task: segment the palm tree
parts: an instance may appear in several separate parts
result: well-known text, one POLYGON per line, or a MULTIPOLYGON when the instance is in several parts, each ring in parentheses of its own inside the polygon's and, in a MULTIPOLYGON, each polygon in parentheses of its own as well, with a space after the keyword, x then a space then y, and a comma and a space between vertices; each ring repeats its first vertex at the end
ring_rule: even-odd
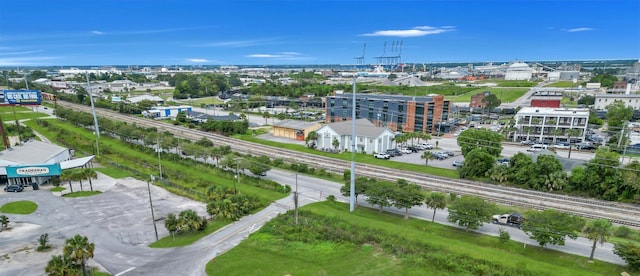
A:
POLYGON ((597 243, 599 242, 602 245, 607 241, 611 234, 612 223, 608 220, 604 219, 598 219, 590 222, 586 227, 583 232, 585 233, 587 238, 593 242, 591 253, 588 261, 593 261, 593 258, 597 243))
POLYGON ((0 215, 0 232, 8 227, 9 219, 8 217, 4 215, 0 215))
POLYGON ((569 159, 570 159, 572 147, 571 144, 571 137, 576 137, 580 135, 581 131, 580 129, 567 129, 565 132, 568 138, 569 147, 568 158, 569 159))
POLYGON ((165 227, 172 235, 173 239, 175 239, 175 232, 179 230, 178 226, 178 222, 176 217, 173 213, 169 213, 167 216, 167 218, 165 220, 165 227))
POLYGON ((558 128, 555 128, 551 130, 550 133, 553 137, 553 143, 555 144, 557 141, 557 136, 559 136, 563 134, 563 133, 562 129, 558 128))
POLYGON ((66 241, 66 245, 63 249, 63 254, 71 259, 75 264, 80 266, 81 269, 84 276, 88 276, 88 272, 86 268, 86 263, 89 258, 93 258, 94 254, 95 244, 89 242, 87 237, 78 234, 66 241))
POLYGON ((270 116, 269 112, 265 111, 266 112, 263 112, 262 116, 265 120, 265 125, 269 123, 267 121, 270 117, 270 116))
POLYGON ((435 159, 435 158, 434 154, 430 151, 424 151, 422 155, 421 156, 422 159, 425 159, 425 164, 427 167, 429 160, 435 159))
POLYGON ((60 176, 60 180, 63 181, 68 181, 71 193, 73 193, 72 184, 71 186, 71 181, 74 180, 74 172, 69 170, 63 170, 60 176))
POLYGON ((54 255, 48 263, 44 271, 50 276, 54 276, 79 275, 79 271, 73 267, 73 261, 68 256, 62 255, 54 255))
POLYGON ((438 192, 433 192, 429 194, 428 194, 425 201, 426 206, 433 209, 434 211, 433 210, 432 222, 434 222, 435 218, 436 210, 439 209, 443 209, 446 207, 447 203, 445 194, 438 192))
POLYGON ((82 175, 84 179, 88 179, 90 184, 90 188, 93 192, 92 181, 91 179, 97 179, 97 173, 93 170, 89 168, 86 168, 81 171, 81 175, 82 175))

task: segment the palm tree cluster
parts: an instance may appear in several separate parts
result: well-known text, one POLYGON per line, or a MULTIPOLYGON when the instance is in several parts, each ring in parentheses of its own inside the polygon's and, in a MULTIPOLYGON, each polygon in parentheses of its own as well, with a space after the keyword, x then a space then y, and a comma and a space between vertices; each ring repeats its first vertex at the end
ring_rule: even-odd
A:
POLYGON ((90 185, 90 190, 93 191, 92 183, 91 179, 97 179, 97 173, 93 169, 87 168, 77 169, 67 170, 63 171, 60 177, 60 181, 67 181, 69 185, 71 191, 73 194, 73 189, 71 183, 73 181, 79 181, 80 183, 81 190, 83 190, 82 181, 84 180, 88 180, 90 185))
POLYGON ((394 138, 397 145, 400 145, 408 142, 412 145, 414 145, 420 140, 428 141, 432 138, 429 134, 420 132, 408 132, 398 135, 394 138))
POLYGON ((213 216, 231 220, 237 220, 257 207, 258 199, 248 195, 236 193, 230 188, 211 186, 207 192, 209 199, 212 200, 207 206, 207 212, 213 216))
POLYGON ((89 275, 89 272, 87 268, 87 261, 94 257, 95 243, 90 243, 87 237, 78 234, 73 237, 66 240, 62 255, 54 255, 48 263, 45 269, 46 275, 54 276, 89 275))
POLYGON ((194 211, 190 209, 181 211, 177 217, 174 213, 169 213, 165 221, 165 226, 167 230, 171 232, 175 238, 175 233, 183 232, 200 231, 204 230, 208 226, 208 221, 205 217, 201 217, 194 211))

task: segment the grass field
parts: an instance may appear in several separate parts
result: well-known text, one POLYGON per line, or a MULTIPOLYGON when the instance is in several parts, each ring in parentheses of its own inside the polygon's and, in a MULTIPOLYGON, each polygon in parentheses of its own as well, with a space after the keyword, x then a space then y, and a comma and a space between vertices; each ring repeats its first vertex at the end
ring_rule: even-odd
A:
POLYGON ((100 172, 112 178, 118 179, 127 177, 131 177, 134 176, 134 175, 127 171, 115 168, 107 167, 104 167, 100 168, 95 168, 94 170, 98 172, 100 172))
POLYGON ((497 237, 479 234, 448 226, 415 219, 405 220, 400 216, 360 207, 350 214, 347 204, 328 202, 321 202, 302 207, 299 226, 292 225, 291 212, 272 220, 238 246, 209 262, 206 268, 207 275, 620 275, 624 267, 598 261, 591 263, 586 258, 534 246, 523 247, 522 243, 511 241, 503 244, 498 241, 497 237), (358 238, 358 233, 370 232, 379 239, 377 243, 358 238), (318 233, 313 222, 319 219, 336 222, 328 224, 318 233), (322 238, 336 236, 345 237, 341 240, 322 238), (288 234, 278 234, 288 230, 288 234), (351 242, 359 239, 363 242, 351 242))
POLYGON ((150 244, 149 247, 154 248, 167 248, 184 246, 192 244, 198 240, 214 232, 228 224, 232 221, 222 220, 214 220, 209 222, 206 229, 202 231, 189 232, 176 234, 175 238, 170 235, 163 238, 155 242, 150 244))
POLYGON ((73 198, 82 197, 86 197, 95 195, 103 193, 100 191, 76 191, 78 192, 68 193, 61 196, 66 197, 73 198))
POLYGON ((214 105, 222 104, 225 102, 216 97, 208 97, 206 98, 202 98, 190 100, 183 100, 183 103, 189 103, 189 104, 194 106, 195 107, 199 107, 203 105, 209 105, 216 104, 214 105))
POLYGON ((38 207, 38 206, 35 202, 23 200, 22 201, 18 201, 10 202, 0 207, 0 212, 4 213, 13 214, 29 214, 34 212, 38 207))
POLYGON ((465 94, 457 96, 446 96, 445 99, 450 100, 454 102, 464 102, 468 103, 473 95, 484 92, 485 91, 489 91, 497 96, 503 103, 507 103, 512 102, 521 97, 530 89, 528 88, 512 88, 490 87, 485 88, 481 88, 473 90, 465 94))
POLYGON ((572 81, 560 81, 552 83, 551 83, 544 86, 545 87, 565 88, 577 88, 578 85, 582 85, 584 87, 586 86, 586 82, 583 82, 575 83, 572 81))
POLYGON ((498 87, 532 87, 536 85, 539 81, 526 81, 514 80, 494 79, 488 79, 484 80, 478 81, 480 83, 496 83, 498 87))

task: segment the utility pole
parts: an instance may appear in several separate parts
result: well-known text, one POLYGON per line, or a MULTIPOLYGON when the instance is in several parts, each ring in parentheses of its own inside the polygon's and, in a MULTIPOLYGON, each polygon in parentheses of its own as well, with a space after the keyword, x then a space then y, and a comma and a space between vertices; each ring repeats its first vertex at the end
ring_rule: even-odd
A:
POLYGON ((234 184, 234 192, 235 194, 239 193, 237 191, 237 186, 238 185, 240 184, 239 171, 239 163, 238 161, 239 159, 234 160, 236 161, 236 177, 237 181, 234 184), (238 183, 237 184, 236 186, 236 183, 238 183))
POLYGON ((299 219, 298 209, 299 205, 298 196, 298 174, 296 171, 295 178, 295 184, 294 201, 294 212, 295 224, 298 225, 299 219))
MULTIPOLYGON (((150 182, 151 181, 147 180, 148 188, 148 192, 150 205, 152 218, 154 229, 156 240, 156 242, 159 238, 158 237, 158 233, 155 219, 153 207, 151 194, 150 187, 150 182)), ((153 175, 150 175, 151 180, 155 180, 154 179, 153 175)))
MULTIPOLYGON (((355 209, 355 151, 356 129, 356 79, 358 75, 354 74, 353 79, 353 87, 352 110, 352 127, 351 150, 351 158, 350 179, 350 212, 353 212, 355 209)), ((385 46, 386 48, 386 41, 385 46)))
POLYGON ((157 148, 156 150, 158 154, 159 170, 159 174, 161 181, 163 178, 162 174, 161 157, 161 147, 159 139, 160 139, 159 135, 158 134, 157 141, 157 148))
POLYGON ((95 129, 96 137, 96 155, 98 156, 100 155, 99 144, 100 133, 99 128, 98 122, 96 114, 94 102, 91 89, 88 73, 85 73, 86 78, 87 80, 87 84, 88 92, 90 99, 91 107, 93 115, 95 129))

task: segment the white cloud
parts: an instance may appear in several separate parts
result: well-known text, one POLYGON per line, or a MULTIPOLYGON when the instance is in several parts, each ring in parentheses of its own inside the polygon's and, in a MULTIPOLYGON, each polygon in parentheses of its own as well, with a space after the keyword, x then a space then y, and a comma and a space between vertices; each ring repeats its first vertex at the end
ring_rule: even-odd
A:
POLYGON ((211 62, 210 60, 206 59, 197 58, 193 58, 191 59, 187 59, 188 62, 196 63, 200 63, 211 62))
POLYGON ((454 26, 433 27, 429 26, 417 26, 410 29, 398 30, 383 30, 377 31, 370 33, 361 34, 361 36, 377 36, 400 37, 417 37, 442 33, 455 30, 454 26))
POLYGON ((47 56, 38 56, 36 57, 30 57, 8 58, 0 58, 0 66, 12 66, 41 65, 52 65, 47 61, 63 59, 63 57, 47 56))
POLYGON ((301 53, 297 52, 277 52, 279 53, 267 54, 262 54, 264 53, 256 54, 250 54, 245 57, 252 58, 275 59, 282 60, 294 60, 298 61, 303 60, 310 60, 310 58, 301 53))
POLYGON ((89 33, 97 35, 102 35, 106 33, 100 31, 94 30, 89 33))
MULTIPOLYGON (((35 53, 42 52, 42 50, 34 50, 32 51, 13 52, 0 52, 0 56, 18 55, 30 54, 35 53)), ((1 47, 0 50, 2 50, 1 47)))
POLYGON ((585 27, 581 27, 579 28, 575 28, 567 30, 567 32, 578 32, 589 31, 596 30, 593 28, 585 27))

